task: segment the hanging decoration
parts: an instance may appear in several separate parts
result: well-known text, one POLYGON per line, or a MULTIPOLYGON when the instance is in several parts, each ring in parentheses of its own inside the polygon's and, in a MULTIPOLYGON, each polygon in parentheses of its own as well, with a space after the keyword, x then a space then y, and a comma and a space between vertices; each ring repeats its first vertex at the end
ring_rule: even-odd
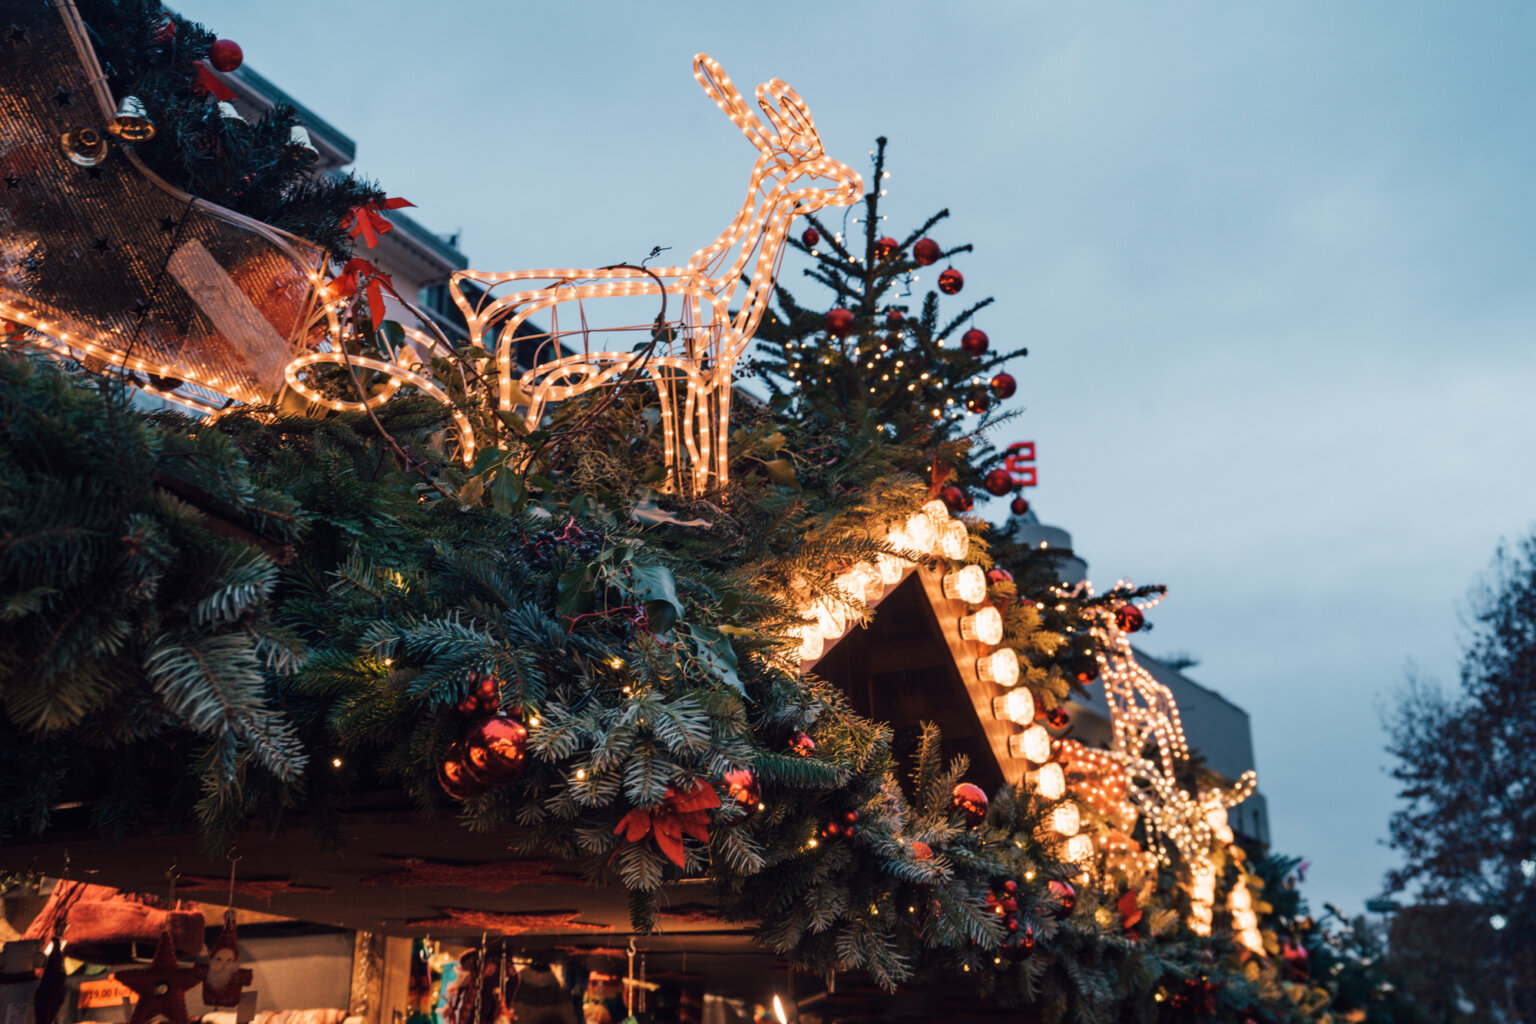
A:
POLYGON ((222 1007, 238 1007, 244 988, 252 983, 252 970, 241 966, 235 910, 230 908, 225 911, 223 928, 209 951, 209 962, 197 969, 202 979, 202 1000, 207 1006, 222 1007))
POLYGON ((179 965, 171 936, 168 931, 161 934, 154 959, 148 967, 116 971, 114 978, 139 996, 128 1024, 153 1024, 158 1021, 167 1021, 171 1024, 189 1024, 185 993, 200 982, 199 971, 179 965))

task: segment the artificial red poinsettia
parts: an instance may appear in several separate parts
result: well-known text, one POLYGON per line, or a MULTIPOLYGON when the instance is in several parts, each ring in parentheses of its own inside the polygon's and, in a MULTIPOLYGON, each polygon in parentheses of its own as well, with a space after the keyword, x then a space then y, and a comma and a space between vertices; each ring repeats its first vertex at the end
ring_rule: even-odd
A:
POLYGON ((371 201, 353 206, 348 216, 343 220, 343 227, 354 239, 361 237, 367 246, 371 248, 378 244, 379 236, 389 231, 394 226, 383 216, 382 211, 414 206, 414 204, 400 197, 389 197, 384 199, 371 201))
POLYGON ((652 835, 663 854, 680 868, 684 867, 685 857, 682 836, 687 835, 703 842, 709 842, 707 810, 722 806, 715 789, 703 780, 695 779, 683 794, 674 787, 669 787, 660 805, 653 808, 635 808, 623 817, 613 831, 622 834, 629 843, 639 842, 648 834, 652 835))
POLYGON ((1118 900, 1116 905, 1124 928, 1129 930, 1143 918, 1143 911, 1138 901, 1136 892, 1128 889, 1118 900))
POLYGON ((329 282, 328 289, 335 298, 348 299, 355 295, 359 288, 363 286, 368 302, 370 318, 373 328, 376 332, 382 322, 384 309, 383 296, 384 288, 399 299, 398 294, 393 287, 391 278, 370 262, 360 258, 353 258, 346 263, 341 273, 329 282))

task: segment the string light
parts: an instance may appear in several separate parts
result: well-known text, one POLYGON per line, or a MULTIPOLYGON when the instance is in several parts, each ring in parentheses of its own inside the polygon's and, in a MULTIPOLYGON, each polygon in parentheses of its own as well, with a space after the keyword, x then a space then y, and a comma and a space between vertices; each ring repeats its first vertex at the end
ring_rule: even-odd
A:
MULTIPOLYGON (((961 600, 971 604, 978 604, 986 598, 986 577, 978 565, 967 565, 960 569, 945 575, 942 580, 941 588, 945 597, 961 600)), ((963 532, 964 524, 957 524, 963 532)))
POLYGON ((1028 688, 1019 688, 1010 691, 1006 694, 993 698, 992 709, 995 718, 1021 724, 1032 722, 1035 707, 1033 698, 1028 688))
POLYGON ((1066 792, 1065 774, 1061 764, 1051 761, 1041 766, 1038 770, 1028 773, 1027 781, 1045 800, 1052 801, 1060 799, 1066 792))
POLYGON ((978 676, 983 682, 989 682, 1004 687, 1013 687, 1018 683, 1020 676, 1020 666, 1017 654, 1012 649, 1002 648, 978 659, 976 665, 978 676))
POLYGON ((1032 724, 1021 733, 1009 737, 1009 751, 1012 756, 1022 758, 1040 765, 1050 759, 1050 735, 1040 724, 1032 724))
POLYGON ((993 605, 986 605, 973 613, 962 617, 960 621, 960 630, 962 638, 990 645, 995 645, 1001 642, 1003 634, 1003 624, 1001 614, 993 605))
POLYGON ((1081 814, 1077 804, 1070 801, 1066 801, 1053 808, 1051 815, 1051 825, 1054 831, 1065 837, 1072 837, 1078 834, 1081 827, 1081 814))

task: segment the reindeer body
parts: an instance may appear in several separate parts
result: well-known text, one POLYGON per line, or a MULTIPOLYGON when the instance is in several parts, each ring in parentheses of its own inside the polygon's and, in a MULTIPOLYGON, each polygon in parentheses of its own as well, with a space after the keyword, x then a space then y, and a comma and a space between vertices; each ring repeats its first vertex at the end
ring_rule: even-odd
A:
MULTIPOLYGON (((860 175, 825 155, 810 116, 795 91, 777 78, 758 87, 757 99, 773 130, 756 118, 718 64, 702 53, 694 59, 695 76, 708 94, 759 149, 744 204, 722 234, 680 267, 547 268, 506 273, 460 272, 450 281, 450 293, 466 318, 472 340, 496 358, 499 409, 512 412, 522 405, 525 425, 536 428, 548 404, 625 382, 642 372, 654 383, 658 395, 669 481, 694 493, 728 481, 728 438, 732 371, 750 342, 770 298, 791 223, 796 215, 856 201, 864 189, 860 175), (585 309, 589 300, 663 295, 670 309, 675 300, 681 307, 667 352, 645 358, 632 351, 589 351, 585 309), (552 318, 573 302, 582 315, 582 351, 539 364, 518 375, 514 340, 522 323, 547 310, 552 318), (743 302, 733 317, 729 304, 752 265, 743 302), (800 178, 831 179, 835 187, 791 186, 800 178), (485 290, 474 301, 466 297, 462 284, 468 280, 485 290), (493 297, 495 288, 521 282, 523 289, 493 297)), ((650 323, 604 326, 605 331, 651 331, 650 323)), ((559 346, 562 333, 553 322, 545 345, 559 346)))

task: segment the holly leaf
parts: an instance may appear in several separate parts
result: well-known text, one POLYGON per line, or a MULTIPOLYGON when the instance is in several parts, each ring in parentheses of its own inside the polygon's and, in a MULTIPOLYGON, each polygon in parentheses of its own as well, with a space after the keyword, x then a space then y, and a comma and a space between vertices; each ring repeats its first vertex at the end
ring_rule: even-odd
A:
POLYGON ((706 626, 690 624, 688 628, 693 637, 700 659, 715 676, 742 696, 746 696, 745 688, 737 672, 738 660, 728 637, 718 630, 706 626))

